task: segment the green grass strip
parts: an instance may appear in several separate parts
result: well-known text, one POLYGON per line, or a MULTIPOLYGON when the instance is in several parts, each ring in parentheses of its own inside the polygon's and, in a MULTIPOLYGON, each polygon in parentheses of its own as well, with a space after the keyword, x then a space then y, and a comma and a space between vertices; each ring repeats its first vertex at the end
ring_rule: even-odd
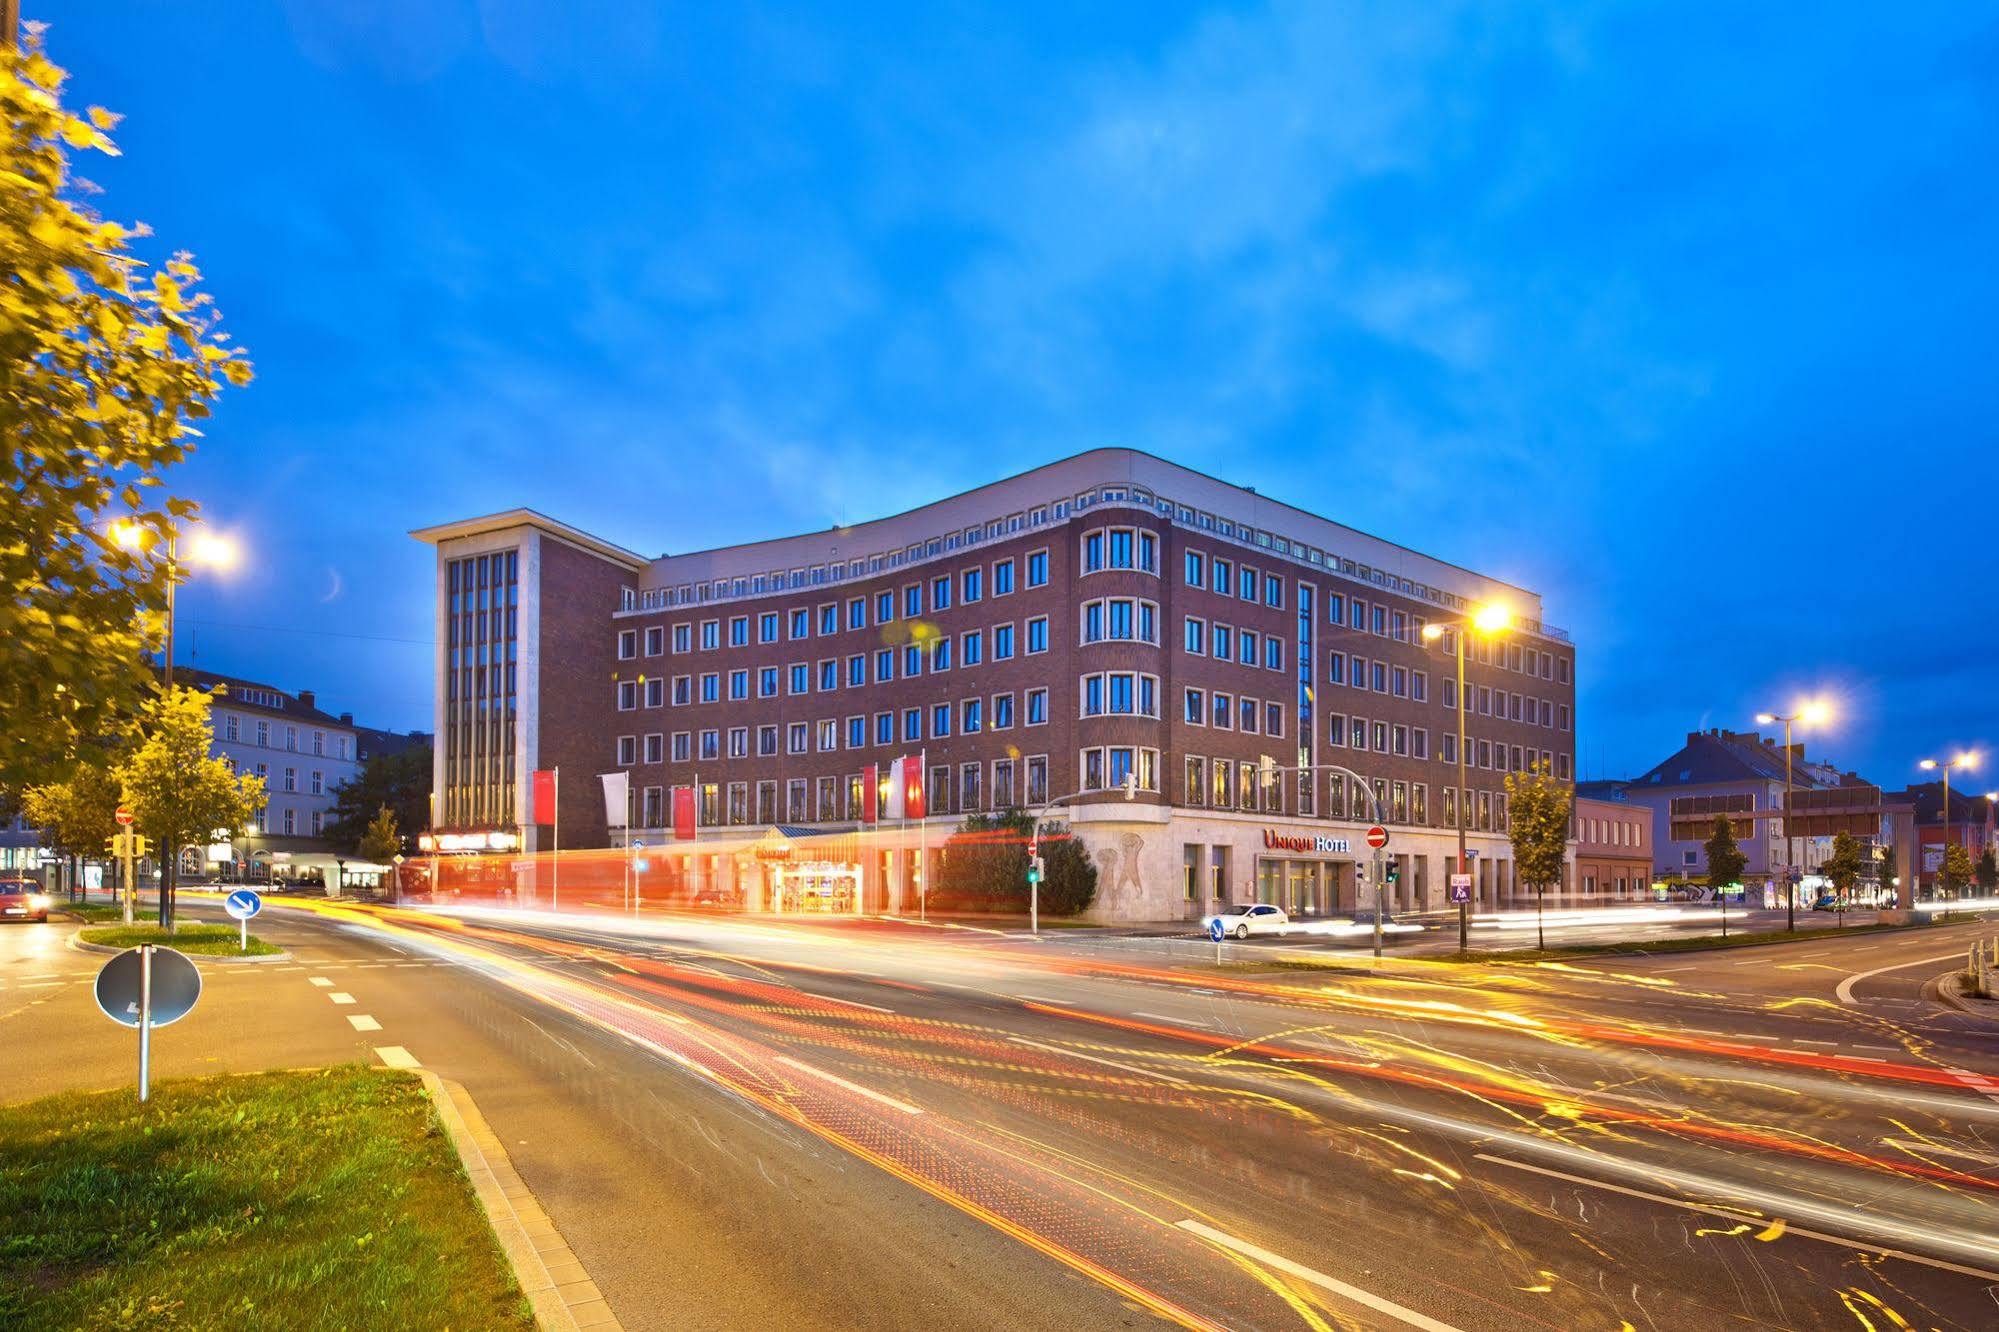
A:
POLYGON ((89 1328, 515 1328, 532 1326, 532 1317, 418 1077, 402 1071, 348 1067, 161 1082, 143 1107, 131 1091, 67 1094, 0 1108, 0 1327, 22 1330, 89 1328))
POLYGON ((239 928, 234 925, 182 923, 170 934, 154 924, 91 926, 78 931, 82 942, 125 948, 147 943, 165 945, 187 954, 202 955, 271 955, 283 950, 253 934, 249 935, 248 950, 241 949, 239 928))

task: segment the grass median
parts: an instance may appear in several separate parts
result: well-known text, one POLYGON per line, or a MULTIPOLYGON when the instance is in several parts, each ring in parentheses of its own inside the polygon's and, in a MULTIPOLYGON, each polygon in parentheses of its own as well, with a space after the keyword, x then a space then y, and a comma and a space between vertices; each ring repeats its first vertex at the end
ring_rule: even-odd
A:
POLYGON ((0 1109, 0 1325, 10 1329, 127 1328, 527 1328, 534 1320, 420 1082, 414 1074, 349 1065, 333 1069, 161 1082, 143 1107, 131 1091, 67 1094, 0 1109))
POLYGON ((80 942, 123 948, 149 943, 168 946, 187 954, 217 956, 261 956, 275 954, 283 950, 253 934, 249 936, 247 949, 242 948, 239 927, 232 925, 185 923, 168 932, 153 924, 91 926, 78 931, 80 942))
POLYGON ((91 903, 61 903, 57 909, 86 922, 95 923, 123 921, 123 907, 117 904, 91 903))

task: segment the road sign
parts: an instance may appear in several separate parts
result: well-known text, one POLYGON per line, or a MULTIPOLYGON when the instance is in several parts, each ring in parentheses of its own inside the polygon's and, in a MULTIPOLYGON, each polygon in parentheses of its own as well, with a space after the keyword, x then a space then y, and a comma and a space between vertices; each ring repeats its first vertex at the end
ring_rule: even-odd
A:
POLYGON ((1379 824, 1368 828, 1365 838, 1367 845, 1371 848, 1378 850, 1383 848, 1389 843, 1389 835, 1387 830, 1379 824))
POLYGON ((223 904, 226 913, 238 921, 246 921, 260 912, 263 904, 260 895, 250 888, 239 888, 228 894, 223 904))
POLYGON ((107 961, 96 977, 94 992, 99 1007, 110 1019, 134 1028, 141 1026, 143 992, 147 987, 143 953, 151 952, 149 1026, 166 1026, 186 1015, 195 1005, 203 988, 198 970, 185 955, 164 946, 148 945, 125 950, 107 961))
POLYGON ((1225 927, 1218 917, 1210 922, 1208 932, 1212 940, 1218 944, 1224 941, 1225 935, 1225 927))
POLYGON ((170 948, 148 944, 127 950, 111 958, 99 972, 94 985, 94 996, 101 1010, 113 1020, 139 1030, 138 1100, 149 1099, 150 1044, 152 1027, 168 1025, 189 1013, 198 1000, 202 987, 199 972, 185 956, 170 948))
POLYGON ((116 822, 122 826, 130 826, 134 821, 134 816, 128 808, 121 806, 115 810, 114 817, 116 822))
POLYGON ((1471 876, 1467 874, 1451 874, 1450 879, 1448 900, 1453 903, 1469 903, 1471 899, 1471 876))

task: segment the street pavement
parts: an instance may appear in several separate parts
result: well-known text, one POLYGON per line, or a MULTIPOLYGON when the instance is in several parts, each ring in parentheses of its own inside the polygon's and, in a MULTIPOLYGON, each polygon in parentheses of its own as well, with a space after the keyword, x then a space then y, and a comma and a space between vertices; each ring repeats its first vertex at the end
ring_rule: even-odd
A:
MULTIPOLYGON (((1999 1027, 1931 999, 1924 988, 1997 924, 1966 924, 1724 952, 1471 967, 1328 951, 1319 967, 1283 967, 1253 948, 1218 968, 1149 939, 648 913, 412 912, 311 903, 273 905, 257 926, 296 957, 283 964, 204 964, 204 1007, 159 1037, 159 1075, 345 1059, 412 1059, 466 1085, 619 1317, 630 1327, 1192 1327, 1579 1328, 1994 1326, 1999 1307, 1999 1027)), ((0 1098, 129 1081, 132 1039, 91 1007, 79 963, 55 925, 0 930, 0 1047, 11 1051, 0 1098)))

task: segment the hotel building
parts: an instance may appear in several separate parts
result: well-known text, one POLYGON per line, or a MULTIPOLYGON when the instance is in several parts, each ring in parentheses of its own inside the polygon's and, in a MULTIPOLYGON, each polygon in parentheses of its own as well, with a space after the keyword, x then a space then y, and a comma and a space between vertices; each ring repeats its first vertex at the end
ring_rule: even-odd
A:
POLYGON ((606 847, 625 834, 607 823, 600 774, 628 773, 633 834, 651 848, 672 844, 672 790, 693 788, 700 832, 683 851, 693 880, 781 906, 770 843, 824 838, 816 855, 851 876, 853 910, 914 911, 918 846, 905 827, 863 823, 863 772, 921 754, 928 808, 921 841, 932 858, 965 814, 1053 802, 1100 867, 1095 918, 1131 921, 1198 917, 1220 901, 1271 900, 1307 916, 1371 908, 1375 889, 1356 875, 1374 813, 1389 830, 1393 910, 1441 908, 1465 817, 1479 907, 1524 901, 1512 870, 1503 777, 1541 760, 1563 781, 1573 778, 1574 652, 1567 635, 1543 622, 1540 597, 1139 451, 1102 448, 893 516, 824 531, 653 559, 524 509, 424 528, 412 535, 436 547, 436 829, 457 844, 548 848, 554 828, 530 825, 530 773, 559 769, 561 848, 606 847), (1506 605, 1512 627, 1467 641, 1467 790, 1456 791, 1458 711, 1452 636, 1475 607, 1506 605))

